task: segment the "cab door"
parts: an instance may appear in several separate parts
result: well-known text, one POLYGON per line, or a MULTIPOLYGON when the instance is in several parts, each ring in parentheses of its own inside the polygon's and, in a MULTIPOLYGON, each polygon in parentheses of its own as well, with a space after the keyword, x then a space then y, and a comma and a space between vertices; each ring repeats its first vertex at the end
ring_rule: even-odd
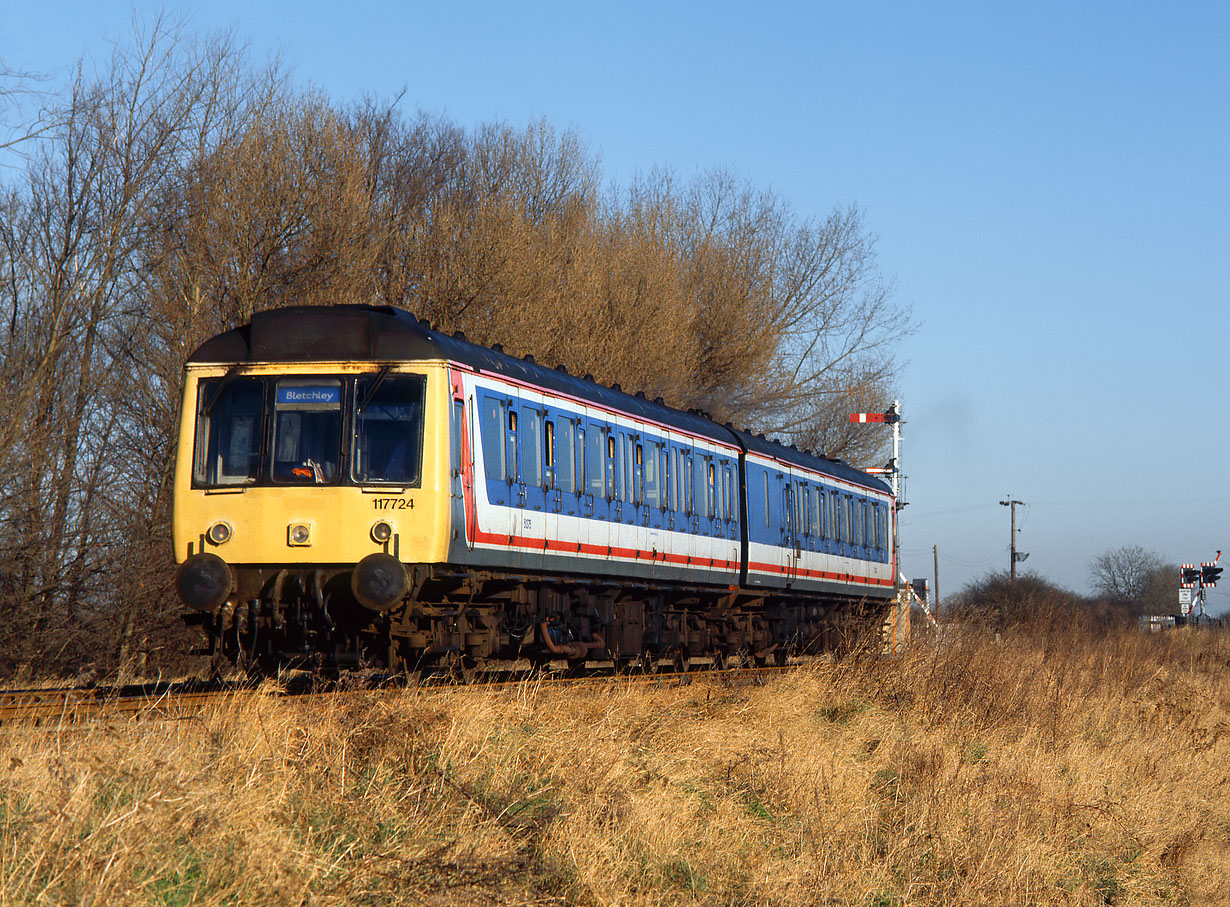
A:
POLYGON ((453 398, 450 421, 450 465, 451 541, 464 541, 468 548, 472 545, 472 528, 469 524, 467 509, 467 490, 465 486, 469 472, 469 452, 464 448, 469 436, 466 423, 466 406, 463 398, 453 398))

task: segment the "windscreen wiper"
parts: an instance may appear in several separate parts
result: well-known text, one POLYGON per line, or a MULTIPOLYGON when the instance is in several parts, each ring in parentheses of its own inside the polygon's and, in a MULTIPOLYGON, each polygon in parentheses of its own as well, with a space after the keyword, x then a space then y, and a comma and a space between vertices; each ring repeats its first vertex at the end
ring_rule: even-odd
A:
POLYGON ((371 387, 367 390, 361 403, 357 408, 360 411, 364 410, 370 402, 387 377, 391 367, 386 365, 380 371, 377 375, 371 387))
POLYGON ((240 366, 232 366, 225 374, 211 398, 206 403, 202 409, 202 416, 208 417, 220 399, 224 391, 235 378, 239 374, 240 366))

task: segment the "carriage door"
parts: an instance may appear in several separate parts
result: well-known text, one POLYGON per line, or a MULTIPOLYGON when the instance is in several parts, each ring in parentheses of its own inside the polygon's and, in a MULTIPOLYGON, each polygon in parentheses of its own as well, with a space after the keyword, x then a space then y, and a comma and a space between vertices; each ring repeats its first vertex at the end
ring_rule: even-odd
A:
POLYGON ((799 544, 800 532, 798 525, 797 491, 788 474, 783 479, 782 497, 783 511, 781 526, 781 553, 783 573, 787 585, 791 585, 797 573, 800 550, 799 544))
POLYGON ((505 459, 507 474, 507 508, 509 543, 512 550, 519 551, 525 542, 525 533, 522 522, 527 495, 527 489, 522 469, 524 428, 520 400, 508 400, 504 439, 505 459))
POLYGON ((521 410, 520 438, 521 516, 521 532, 523 543, 530 557, 530 566, 541 567, 548 531, 548 521, 555 528, 554 512, 548 507, 548 490, 544 481, 545 463, 545 421, 543 411, 531 403, 523 400, 521 410))
POLYGON ((478 394, 478 418, 481 443, 480 447, 483 463, 480 481, 485 494, 477 495, 478 521, 482 529, 498 538, 501 546, 512 542, 514 507, 519 507, 519 501, 514 501, 513 486, 516 467, 514 431, 510 427, 516 425, 516 413, 511 408, 509 398, 483 391, 478 394), (515 455, 509 460, 509 451, 515 455))
POLYGON ((574 539, 573 521, 565 519, 577 513, 577 500, 573 478, 573 451, 574 421, 558 411, 545 409, 542 429, 542 481, 544 496, 544 550, 549 553, 554 544, 555 551, 568 550, 561 547, 563 539, 574 539))
POLYGON ((465 417, 465 400, 457 397, 453 402, 450 423, 450 483, 452 540, 464 540, 468 546, 472 541, 472 528, 468 525, 466 509, 466 498, 464 486, 466 467, 469 461, 468 453, 463 452, 463 440, 468 434, 464 431, 465 417))
POLYGON ((620 547, 625 549, 625 556, 639 558, 643 533, 640 523, 640 503, 637 496, 641 486, 641 476, 636 454, 640 446, 638 437, 631 432, 620 432, 616 467, 620 475, 618 488, 621 500, 618 510, 622 526, 620 530, 620 547))

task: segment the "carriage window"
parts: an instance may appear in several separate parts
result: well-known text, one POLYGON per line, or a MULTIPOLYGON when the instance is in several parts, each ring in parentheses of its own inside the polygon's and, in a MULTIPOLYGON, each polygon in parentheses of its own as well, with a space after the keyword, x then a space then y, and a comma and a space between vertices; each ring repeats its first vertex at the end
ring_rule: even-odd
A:
POLYGON ((485 464, 485 471, 487 478, 501 481, 506 479, 503 436, 504 427, 504 403, 500 401, 484 396, 480 415, 483 457, 485 464))
MULTIPOLYGON (((559 434, 558 455, 554 465, 556 485, 561 491, 571 493, 576 491, 574 480, 574 421, 570 419, 560 419, 559 424, 559 434)), ((549 456, 552 446, 549 441, 548 446, 549 456)))
POLYGON ((262 425, 263 385, 260 380, 247 378, 216 378, 199 382, 198 413, 193 473, 195 482, 210 485, 230 485, 251 483, 256 480, 259 469, 262 425))
POLYGON ((518 452, 518 416, 517 411, 510 408, 508 412, 507 422, 506 451, 505 457, 506 467, 506 478, 510 483, 517 481, 519 457, 518 452))
POLYGON ((543 439, 541 427, 542 417, 538 410, 526 408, 522 413, 523 426, 519 433, 523 440, 521 468, 522 481, 526 486, 540 487, 543 483, 542 477, 543 457, 543 439))
POLYGON ((585 492, 587 474, 585 456, 585 430, 581 424, 577 426, 575 440, 576 490, 581 493, 585 492))
POLYGON ((276 385, 274 402, 273 477, 276 482, 311 484, 333 483, 337 480, 341 448, 341 415, 342 389, 340 380, 323 378, 280 379, 276 385))
POLYGON ((686 484, 689 480, 684 452, 677 448, 675 452, 676 466, 676 510, 681 513, 686 513, 688 509, 688 493, 686 484))
POLYGON ((828 533, 826 524, 828 515, 827 504, 827 498, 825 490, 822 487, 817 494, 817 529, 819 537, 823 539, 828 537, 828 533))
POLYGON ((670 444, 663 444, 662 449, 662 509, 674 509, 675 505, 674 499, 675 493, 673 483, 676 471, 670 467, 670 444))
MULTIPOLYGON (((659 506, 659 484, 658 479, 659 447, 658 443, 650 442, 648 455, 644 457, 643 470, 644 494, 644 504, 655 508, 659 506)), ((638 456, 642 448, 638 447, 638 456)))
POLYGON ((623 500, 630 503, 639 502, 634 491, 634 478, 636 471, 633 448, 635 444, 631 436, 625 436, 623 448, 623 456, 622 460, 623 468, 623 500))
POLYGON ((419 481, 422 455, 424 380, 421 376, 376 376, 359 378, 356 385, 355 404, 353 478, 359 482, 385 482, 414 485, 419 481))
POLYGON ((604 431, 599 428, 591 428, 588 433, 589 441, 587 448, 587 469, 589 485, 589 492, 593 497, 602 498, 606 496, 604 457, 604 431))
POLYGON ((550 489, 555 487, 555 436, 554 423, 550 421, 544 421, 544 487, 550 489))
POLYGON ((622 473, 619 462, 620 458, 618 440, 614 433, 609 433, 607 437, 607 459, 606 463, 607 477, 607 495, 609 500, 617 500, 622 499, 622 473))

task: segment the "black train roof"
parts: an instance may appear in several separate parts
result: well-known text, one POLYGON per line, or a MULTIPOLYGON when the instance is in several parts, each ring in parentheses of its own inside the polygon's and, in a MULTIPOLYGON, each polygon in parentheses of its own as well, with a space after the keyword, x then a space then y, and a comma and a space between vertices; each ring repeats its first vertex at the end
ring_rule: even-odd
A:
POLYGON ((891 489, 881 480, 839 461, 815 456, 715 422, 698 413, 682 411, 554 369, 538 365, 530 358, 521 359, 434 330, 403 309, 367 305, 291 306, 254 313, 250 323, 210 338, 189 356, 188 363, 215 363, 370 360, 379 362, 432 359, 455 361, 475 368, 579 398, 613 409, 824 473, 887 493, 891 489))

